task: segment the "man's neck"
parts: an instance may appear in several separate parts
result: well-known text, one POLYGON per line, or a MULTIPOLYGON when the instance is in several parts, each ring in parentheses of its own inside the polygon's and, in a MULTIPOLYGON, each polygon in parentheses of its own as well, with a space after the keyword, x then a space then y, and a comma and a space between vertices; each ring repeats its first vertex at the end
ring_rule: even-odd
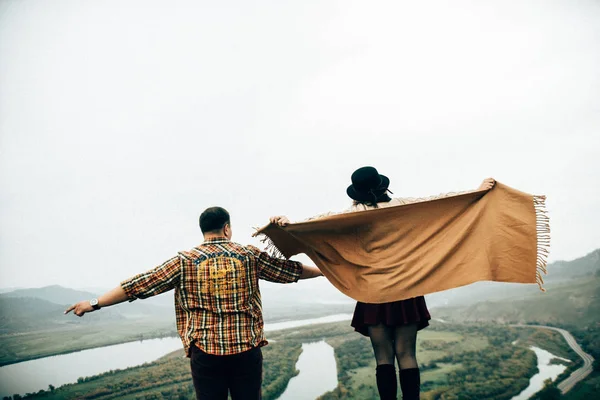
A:
POLYGON ((227 237, 222 233, 208 233, 204 235, 204 239, 205 241, 209 240, 218 239, 223 239, 227 240, 227 237))

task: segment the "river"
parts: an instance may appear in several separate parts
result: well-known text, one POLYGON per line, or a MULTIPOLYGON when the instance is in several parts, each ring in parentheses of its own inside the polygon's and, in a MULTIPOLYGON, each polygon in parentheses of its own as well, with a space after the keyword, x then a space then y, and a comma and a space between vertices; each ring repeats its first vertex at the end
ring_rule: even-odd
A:
POLYGON ((180 338, 163 338, 132 342, 102 347, 32 360, 0 367, 0 398, 18 393, 22 395, 26 393, 36 392, 42 389, 47 390, 50 384, 56 387, 69 383, 76 382, 79 377, 91 376, 117 369, 123 369, 153 361, 175 350, 182 348, 182 344, 180 338))
POLYGON ((568 367, 558 364, 551 365, 551 360, 556 359, 568 360, 558 357, 547 351, 533 346, 529 348, 534 351, 537 357, 537 364, 539 372, 530 378, 530 385, 518 395, 512 398, 512 400, 526 400, 543 388, 545 380, 550 379, 553 381, 568 367))
POLYGON ((334 353, 334 349, 324 341, 318 341, 320 342, 306 343, 302 344, 302 352, 296 364, 299 374, 290 380, 284 392, 279 398, 279 400, 299 400, 314 399, 325 393, 330 391, 336 388, 338 383, 337 376, 337 368, 334 353))
MULTIPOLYGON (((179 338, 163 338, 132 342, 80 351, 67 354, 57 355, 0 367, 0 398, 6 396, 36 392, 42 389, 47 390, 50 384, 56 387, 69 383, 75 383, 79 377, 91 376, 117 369, 123 369, 151 362, 175 350, 183 348, 179 338)), ((317 324, 350 320, 352 314, 337 314, 324 317, 301 320, 294 320, 265 324, 265 331, 273 331, 317 324)), ((307 344, 307 348, 303 348, 304 360, 314 357, 315 351, 328 351, 323 346, 317 347, 307 344)), ((333 375, 337 381, 337 376, 335 368, 335 361, 331 355, 333 362, 333 375)), ((310 370, 304 366, 302 376, 310 370)), ((317 358, 322 362, 322 354, 317 358)))

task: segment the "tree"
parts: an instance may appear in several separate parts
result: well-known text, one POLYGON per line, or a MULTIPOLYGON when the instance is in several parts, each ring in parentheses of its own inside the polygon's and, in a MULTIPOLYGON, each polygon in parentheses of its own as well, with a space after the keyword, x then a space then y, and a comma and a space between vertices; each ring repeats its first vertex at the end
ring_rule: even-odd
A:
POLYGON ((562 399, 562 394, 560 390, 555 386, 549 378, 544 383, 544 388, 535 395, 532 399, 539 400, 558 400, 562 399))

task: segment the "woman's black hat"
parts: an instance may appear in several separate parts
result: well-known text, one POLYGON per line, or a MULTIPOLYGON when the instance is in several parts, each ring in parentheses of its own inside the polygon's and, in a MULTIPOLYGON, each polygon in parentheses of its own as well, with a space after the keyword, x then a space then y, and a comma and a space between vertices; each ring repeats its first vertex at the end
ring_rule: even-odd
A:
POLYGON ((357 201, 372 201, 378 198, 387 191, 390 181, 386 176, 379 174, 375 168, 370 166, 366 166, 355 170, 351 177, 352 184, 347 189, 347 193, 349 197, 357 201))

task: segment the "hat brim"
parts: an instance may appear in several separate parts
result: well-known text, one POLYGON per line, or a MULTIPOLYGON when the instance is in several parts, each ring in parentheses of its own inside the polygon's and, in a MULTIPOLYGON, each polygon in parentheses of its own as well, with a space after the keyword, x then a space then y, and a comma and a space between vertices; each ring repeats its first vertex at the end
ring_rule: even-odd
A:
MULTIPOLYGON (((347 189, 347 195, 352 199, 358 201, 372 201, 373 197, 371 193, 367 193, 359 191, 353 186, 355 185, 350 185, 347 189)), ((377 196, 381 195, 388 189, 390 181, 388 177, 380 174, 381 183, 374 191, 377 196)))

